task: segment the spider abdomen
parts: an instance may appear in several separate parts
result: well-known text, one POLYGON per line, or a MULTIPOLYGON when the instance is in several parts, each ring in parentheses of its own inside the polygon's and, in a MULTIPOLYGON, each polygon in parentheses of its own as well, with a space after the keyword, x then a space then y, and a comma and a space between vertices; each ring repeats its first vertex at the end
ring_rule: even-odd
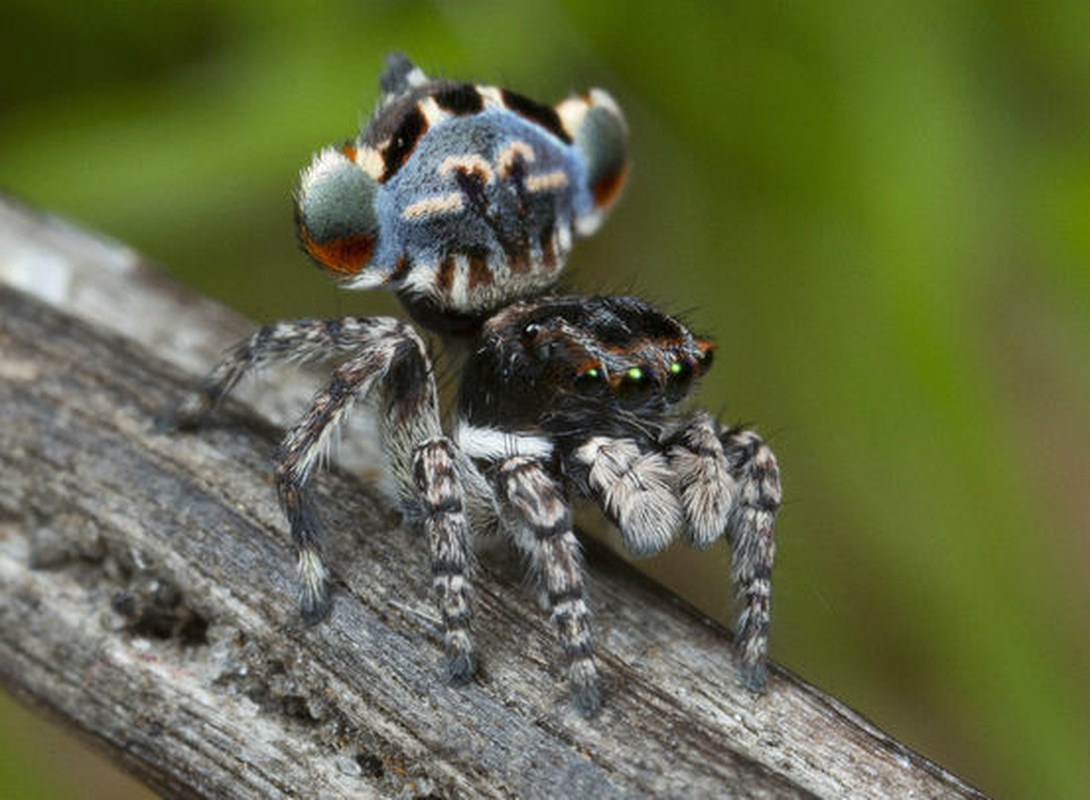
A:
POLYGON ((322 150, 302 174, 296 203, 298 231, 305 250, 349 288, 386 287, 397 292, 417 320, 440 331, 471 326, 512 300, 540 294, 557 281, 574 238, 594 232, 618 195, 625 177, 627 132, 621 111, 607 93, 596 89, 551 107, 504 89, 428 79, 403 58, 393 57, 382 82, 387 94, 371 123, 355 142, 322 150))

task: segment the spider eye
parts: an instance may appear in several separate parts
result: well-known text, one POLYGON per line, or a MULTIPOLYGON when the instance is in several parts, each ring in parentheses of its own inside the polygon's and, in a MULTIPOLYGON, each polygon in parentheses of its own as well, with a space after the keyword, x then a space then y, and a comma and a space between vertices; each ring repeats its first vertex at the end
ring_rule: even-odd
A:
POLYGON ((646 400, 653 390, 653 382, 648 370, 638 366, 629 368, 622 376, 618 389, 618 395, 624 403, 632 405, 638 404, 646 400))
POLYGON ((670 364, 666 388, 666 398, 672 402, 680 400, 688 391, 692 381, 693 373, 693 367, 690 362, 678 360, 670 364))
POLYGON ((575 380, 575 388, 579 393, 588 395, 600 392, 606 385, 604 371, 599 367, 591 367, 577 376, 575 380))
POLYGON ((698 359, 701 370, 703 372, 707 371, 712 365, 714 358, 713 356, 714 352, 713 346, 709 344, 701 346, 701 351, 698 359))

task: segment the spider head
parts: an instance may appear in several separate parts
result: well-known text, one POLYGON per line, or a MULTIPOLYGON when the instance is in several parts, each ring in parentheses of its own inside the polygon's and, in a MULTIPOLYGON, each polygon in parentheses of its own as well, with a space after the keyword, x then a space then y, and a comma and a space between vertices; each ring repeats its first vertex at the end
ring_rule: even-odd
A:
POLYGON ((549 299, 513 305, 489 320, 463 380, 462 411, 473 422, 543 430, 558 435, 634 429, 646 432, 688 395, 695 381, 711 364, 712 344, 695 337, 682 323, 635 298, 619 297, 572 298, 549 299))

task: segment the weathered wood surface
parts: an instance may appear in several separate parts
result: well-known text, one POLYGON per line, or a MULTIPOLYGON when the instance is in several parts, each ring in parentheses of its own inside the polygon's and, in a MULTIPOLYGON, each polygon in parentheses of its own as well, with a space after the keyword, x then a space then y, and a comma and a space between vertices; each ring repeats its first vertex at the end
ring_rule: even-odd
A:
MULTIPOLYGON (((883 734, 837 701, 774 667, 767 695, 755 699, 735 682, 728 633, 694 613, 595 547, 588 557, 606 699, 602 715, 586 722, 570 709, 550 625, 509 567, 485 559, 477 579, 476 634, 483 661, 482 675, 467 687, 449 688, 439 680, 440 645, 423 542, 400 528, 374 486, 339 469, 318 480, 339 587, 331 620, 307 629, 296 620, 287 533, 268 475, 277 429, 262 417, 291 413, 312 387, 305 375, 286 372, 249 394, 258 407, 230 403, 215 426, 192 435, 158 432, 155 421, 226 345, 249 330, 244 320, 162 278, 131 251, 6 201, 0 205, 0 672, 6 689, 75 729, 167 797, 241 798, 398 796, 403 797, 977 797, 975 790, 883 734)), ((356 442, 356 463, 376 459, 356 442)))

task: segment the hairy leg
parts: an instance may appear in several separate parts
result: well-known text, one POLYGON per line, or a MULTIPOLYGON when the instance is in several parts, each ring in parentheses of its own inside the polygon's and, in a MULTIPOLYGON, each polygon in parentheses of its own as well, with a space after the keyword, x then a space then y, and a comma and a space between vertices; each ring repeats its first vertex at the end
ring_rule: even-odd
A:
POLYGON ((729 470, 740 489, 728 524, 732 553, 732 577, 741 606, 737 624, 738 647, 743 678, 749 688, 759 691, 764 689, 767 671, 768 637, 771 617, 771 576, 775 553, 774 525, 776 512, 783 498, 776 457, 755 432, 731 428, 720 435, 729 470))
POLYGON ((763 690, 767 677, 768 638, 771 618, 771 576, 775 552, 774 525, 782 494, 775 456, 755 432, 737 428, 723 430, 711 416, 702 413, 695 416, 668 441, 667 454, 675 472, 692 543, 699 548, 708 545, 724 533, 728 534, 732 555, 732 579, 739 605, 736 627, 736 640, 742 679, 754 692, 763 690))
POLYGON ((329 358, 358 351, 366 347, 376 339, 388 334, 400 322, 389 318, 345 318, 330 320, 305 319, 265 325, 231 348, 196 389, 185 396, 176 409, 171 422, 179 428, 198 428, 246 374, 277 362, 292 362, 301 363, 329 358))
POLYGON ((303 617, 312 623, 329 613, 328 573, 321 557, 322 530, 308 484, 314 466, 325 452, 331 436, 356 401, 378 390, 384 433, 403 505, 415 501, 416 491, 412 477, 411 452, 415 443, 441 434, 439 412, 431 366, 419 336, 403 322, 390 318, 352 318, 328 321, 307 320, 266 326, 235 347, 213 371, 200 387, 181 402, 176 421, 180 425, 198 425, 245 373, 274 361, 306 361, 348 352, 355 354, 338 367, 302 418, 287 434, 276 455, 275 474, 278 494, 291 528, 300 582, 299 604, 303 617))
POLYGON ((314 465, 325 450, 328 439, 348 412, 355 399, 369 392, 377 376, 387 369, 388 362, 382 353, 366 352, 362 356, 349 360, 336 369, 330 382, 317 394, 311 407, 288 433, 275 456, 275 479, 280 501, 289 522, 296 556, 299 585, 299 609, 305 620, 313 623, 326 616, 330 608, 328 577, 321 552, 324 535, 319 517, 315 509, 309 482, 314 465))
POLYGON ((518 455, 501 463, 496 476, 497 492, 510 518, 516 545, 529 555, 535 569, 542 579, 567 665, 568 676, 575 703, 584 716, 591 716, 598 710, 601 701, 597 670, 593 656, 593 641, 589 610, 585 601, 583 571, 579 545, 572 528, 571 511, 559 483, 539 460, 518 455))
POLYGON ((458 466, 458 455, 454 445, 446 436, 421 443, 413 453, 413 475, 423 505, 423 525, 431 557, 431 567, 438 606, 443 622, 448 678, 455 683, 471 678, 476 668, 470 629, 472 589, 467 578, 472 566, 468 535, 465 493, 458 466))

